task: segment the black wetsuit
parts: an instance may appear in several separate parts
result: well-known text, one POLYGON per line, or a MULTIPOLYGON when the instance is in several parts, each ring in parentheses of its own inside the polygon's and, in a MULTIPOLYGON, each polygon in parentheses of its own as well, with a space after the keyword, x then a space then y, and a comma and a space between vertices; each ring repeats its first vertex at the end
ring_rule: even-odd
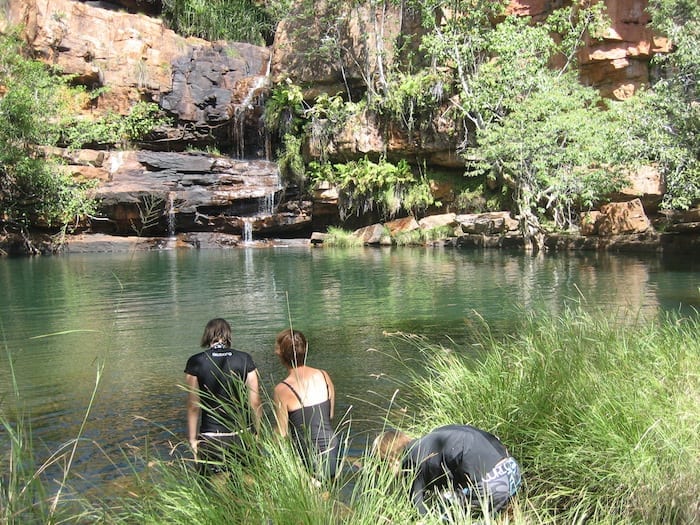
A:
MULTIPOLYGON (((330 396, 324 401, 316 405, 304 406, 300 396, 292 386, 283 381, 282 383, 292 391, 302 405, 299 409, 288 412, 289 428, 294 443, 306 465, 317 473, 322 474, 332 479, 336 476, 338 448, 337 438, 334 433, 331 421, 331 405, 330 396), (315 452, 310 454, 309 444, 312 444, 315 452)), ((326 387, 328 392, 328 383, 326 387)))
POLYGON ((251 356, 247 353, 218 344, 189 358, 185 368, 185 373, 197 377, 199 388, 200 403, 202 407, 199 430, 201 442, 199 456, 203 461, 221 461, 221 443, 225 443, 236 452, 240 452, 243 444, 241 433, 252 428, 252 415, 249 406, 245 382, 248 374, 257 368, 251 356))
POLYGON ((503 444, 492 434, 468 425, 451 425, 438 428, 421 438, 413 441, 409 444, 402 465, 403 469, 410 472, 415 476, 411 491, 412 500, 422 514, 426 512, 425 500, 426 492, 434 494, 446 491, 453 497, 459 497, 464 503, 468 502, 478 508, 485 499, 489 499, 489 507, 493 512, 502 509, 517 490, 520 484, 520 472, 517 463, 509 455, 503 444))

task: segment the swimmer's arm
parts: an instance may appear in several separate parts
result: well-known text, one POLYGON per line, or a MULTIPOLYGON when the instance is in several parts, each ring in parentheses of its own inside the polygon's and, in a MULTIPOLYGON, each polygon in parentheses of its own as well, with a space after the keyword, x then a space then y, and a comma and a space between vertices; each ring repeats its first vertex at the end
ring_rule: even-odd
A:
POLYGON ((199 395, 198 393, 199 389, 198 381, 197 377, 189 374, 185 374, 185 381, 187 385, 188 394, 187 403, 187 417, 188 439, 190 445, 195 455, 197 452, 197 439, 199 420, 201 411, 199 395))
POLYGON ((329 392, 330 404, 330 417, 332 418, 334 417, 335 397, 335 390, 334 385, 331 379, 325 370, 324 373, 327 383, 329 392))
POLYGON ((283 400, 283 396, 280 389, 284 387, 280 384, 275 387, 273 397, 277 427, 276 429, 279 435, 283 437, 287 436, 288 420, 288 413, 286 404, 283 400))
POLYGON ((254 425, 256 433, 260 431, 260 424, 262 416, 262 404, 259 389, 259 378, 257 370, 248 373, 246 379, 246 384, 248 391, 249 403, 253 413, 254 425))

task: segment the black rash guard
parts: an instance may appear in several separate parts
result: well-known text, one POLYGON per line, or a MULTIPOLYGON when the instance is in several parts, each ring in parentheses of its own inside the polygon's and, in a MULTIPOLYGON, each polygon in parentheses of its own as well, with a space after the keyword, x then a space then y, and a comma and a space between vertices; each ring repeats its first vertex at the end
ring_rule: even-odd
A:
MULTIPOLYGON (((330 412, 330 396, 324 401, 316 405, 304 406, 300 396, 292 386, 282 381, 294 394, 302 406, 298 409, 288 412, 289 428, 295 445, 307 466, 311 468, 313 462, 308 450, 308 444, 312 443, 321 463, 315 470, 325 473, 329 478, 334 478, 336 474, 338 449, 337 440, 332 427, 330 412)), ((326 387, 328 392, 328 385, 326 381, 326 387)))
POLYGON ((468 425, 450 425, 435 429, 423 437, 412 441, 407 447, 407 451, 401 467, 415 476, 411 491, 412 500, 422 515, 427 511, 424 501, 426 491, 437 491, 448 489, 457 492, 479 486, 484 477, 498 463, 509 456, 503 444, 492 434, 468 425))
POLYGON ((245 383, 248 373, 255 371, 256 366, 251 356, 247 353, 216 344, 207 350, 194 355, 188 359, 184 372, 197 377, 200 393, 200 401, 202 408, 199 432, 235 432, 251 426, 252 421, 248 403, 245 383))

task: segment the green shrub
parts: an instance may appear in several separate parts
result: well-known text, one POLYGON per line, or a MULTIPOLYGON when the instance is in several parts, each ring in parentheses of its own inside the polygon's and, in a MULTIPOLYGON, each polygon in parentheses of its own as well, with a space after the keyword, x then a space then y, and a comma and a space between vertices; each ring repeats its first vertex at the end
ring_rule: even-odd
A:
POLYGON ((105 116, 95 120, 87 120, 76 118, 69 119, 63 125, 61 142, 71 148, 80 148, 88 145, 99 147, 127 146, 145 138, 156 128, 168 123, 168 118, 164 116, 157 103, 137 102, 130 110, 129 114, 125 116, 110 112, 105 116))
POLYGON ((328 227, 327 235, 324 239, 323 246, 339 247, 343 248, 348 247, 356 247, 364 245, 363 240, 351 232, 341 228, 333 227, 328 227))
POLYGON ((2 212, 0 220, 19 224, 23 228, 34 226, 64 227, 86 215, 94 213, 95 203, 88 193, 93 184, 75 180, 63 170, 57 162, 46 157, 41 147, 55 145, 64 119, 68 113, 74 96, 79 97, 81 92, 71 89, 66 83, 66 79, 56 74, 40 62, 25 58, 20 40, 10 34, 0 37, 0 84, 3 88, 3 94, 0 98, 0 201, 2 212))
POLYGON ((425 208, 434 203, 427 179, 423 177, 416 177, 406 161, 401 159, 396 165, 381 158, 377 164, 366 158, 342 164, 326 164, 312 163, 309 167, 314 184, 325 181, 337 186, 339 190, 341 219, 353 213, 361 214, 376 209, 385 217, 392 217, 402 209, 413 211, 425 208))

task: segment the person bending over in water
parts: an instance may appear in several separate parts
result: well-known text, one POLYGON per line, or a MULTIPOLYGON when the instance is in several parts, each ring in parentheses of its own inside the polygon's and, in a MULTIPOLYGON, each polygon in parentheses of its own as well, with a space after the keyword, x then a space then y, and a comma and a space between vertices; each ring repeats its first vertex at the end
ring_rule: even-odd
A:
POLYGON ((448 425, 436 429, 418 439, 412 439, 403 432, 392 430, 380 434, 373 443, 373 453, 382 459, 388 461, 396 473, 400 471, 412 476, 411 499, 421 514, 427 514, 426 501, 431 500, 442 511, 455 502, 478 515, 495 514, 505 509, 521 484, 521 477, 519 465, 509 454, 503 444, 492 434, 469 425, 448 425))
POLYGON ((185 366, 185 380, 188 387, 187 418, 188 440, 203 473, 214 473, 223 471, 228 453, 239 459, 244 459, 242 454, 246 443, 250 443, 248 436, 252 430, 258 430, 262 413, 262 405, 259 393, 259 381, 257 368, 251 356, 247 353, 231 348, 231 329, 228 322, 219 317, 208 321, 201 339, 201 345, 205 350, 190 357, 185 366))
POLYGON ((308 343, 303 333, 297 330, 285 329, 277 335, 275 343, 275 353, 288 371, 288 377, 276 385, 273 396, 278 432, 282 437, 290 433, 294 444, 308 468, 318 476, 333 479, 336 474, 337 466, 338 444, 331 422, 333 417, 335 396, 334 386, 327 372, 306 365, 306 358, 308 343))

